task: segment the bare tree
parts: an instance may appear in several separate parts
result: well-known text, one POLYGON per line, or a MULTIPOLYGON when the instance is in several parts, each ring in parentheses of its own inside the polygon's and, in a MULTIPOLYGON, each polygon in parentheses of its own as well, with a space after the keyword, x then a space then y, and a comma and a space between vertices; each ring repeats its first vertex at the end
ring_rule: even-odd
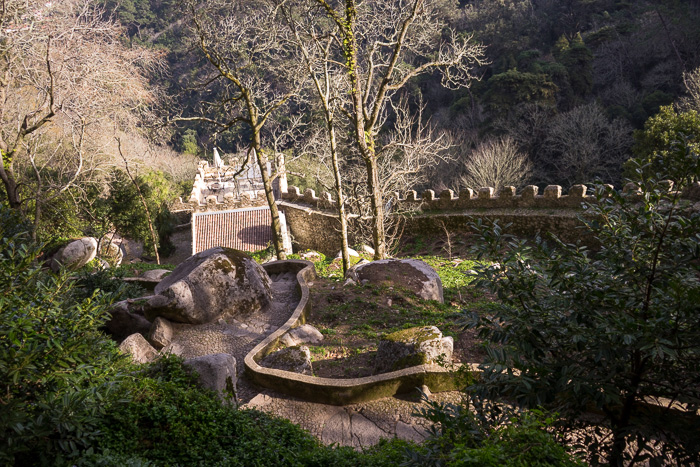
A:
POLYGON ((548 136, 545 142, 541 162, 549 167, 554 178, 561 184, 587 183, 599 179, 605 182, 616 182, 620 176, 622 163, 629 157, 629 152, 632 142, 632 129, 628 123, 620 119, 609 121, 599 104, 593 103, 577 107, 570 111, 556 116, 551 122, 548 128, 548 136))
MULTIPOLYGON (((394 122, 392 130, 378 138, 378 151, 376 155, 378 189, 384 202, 383 211, 384 237, 387 250, 391 250, 397 245, 403 230, 403 224, 400 216, 394 216, 395 212, 393 208, 397 201, 396 194, 427 183, 431 167, 451 160, 451 156, 447 150, 452 144, 446 133, 437 134, 430 122, 423 119, 424 104, 419 101, 416 110, 412 109, 405 94, 395 102, 390 101, 391 115, 394 122)), ((361 182, 362 178, 363 164, 351 163, 349 167, 350 192, 348 197, 354 211, 360 215, 355 225, 355 236, 365 241, 373 240, 374 222, 372 207, 372 193, 368 186, 361 182)))
POLYGON ((508 136, 496 139, 489 139, 480 143, 465 159, 463 173, 460 177, 460 185, 467 188, 478 189, 482 187, 493 187, 496 192, 506 186, 521 186, 532 176, 532 165, 526 153, 521 152, 513 139, 508 136))
POLYGON ((373 223, 373 239, 376 259, 384 258, 386 254, 384 219, 384 203, 380 182, 378 161, 380 150, 379 133, 392 97, 413 78, 436 69, 442 73, 442 85, 455 88, 468 86, 473 77, 472 66, 484 63, 483 46, 473 43, 471 36, 460 34, 446 26, 437 14, 439 2, 431 0, 370 0, 363 2, 352 0, 307 0, 316 4, 326 16, 332 20, 334 43, 340 48, 340 56, 337 62, 341 63, 350 85, 350 98, 343 106, 343 112, 351 123, 353 141, 365 166, 373 223))
POLYGON ((694 110, 700 113, 700 67, 699 67, 692 71, 683 73, 683 78, 686 94, 680 101, 680 107, 684 110, 694 110))
POLYGON ((268 2, 219 0, 204 3, 188 0, 187 5, 199 47, 207 60, 214 68, 214 74, 208 77, 203 91, 209 95, 203 99, 202 116, 176 120, 200 120, 215 125, 217 133, 231 128, 240 123, 246 124, 250 131, 249 148, 253 153, 259 167, 272 220, 273 242, 278 258, 285 259, 280 219, 272 188, 272 180, 267 171, 268 156, 263 144, 263 128, 274 112, 278 111, 292 98, 298 95, 303 82, 295 49, 291 45, 288 29, 280 23, 272 6, 268 2))
POLYGON ((0 9, 0 146, 3 160, 0 171, 4 196, 11 207, 34 217, 34 236, 40 221, 43 207, 79 184, 93 179, 102 152, 94 137, 135 122, 134 111, 152 98, 145 77, 153 57, 151 53, 137 48, 127 49, 120 42, 120 30, 115 24, 104 21, 102 13, 91 0, 69 0, 49 3, 27 0, 5 0, 0 9))
MULTIPOLYGON (((292 31, 296 46, 302 54, 306 70, 313 84, 313 92, 320 107, 325 122, 324 149, 327 149, 334 182, 333 187, 340 226, 341 252, 343 271, 346 272, 350 268, 348 233, 348 221, 346 211, 346 204, 340 168, 338 140, 336 129, 338 125, 336 117, 342 94, 347 91, 348 86, 342 68, 333 59, 334 38, 328 28, 334 26, 327 21, 314 20, 313 15, 298 15, 293 3, 283 4, 279 5, 284 20, 292 31)), ((301 8, 308 8, 304 3, 295 5, 301 8)), ((326 159, 320 154, 320 160, 326 159)))

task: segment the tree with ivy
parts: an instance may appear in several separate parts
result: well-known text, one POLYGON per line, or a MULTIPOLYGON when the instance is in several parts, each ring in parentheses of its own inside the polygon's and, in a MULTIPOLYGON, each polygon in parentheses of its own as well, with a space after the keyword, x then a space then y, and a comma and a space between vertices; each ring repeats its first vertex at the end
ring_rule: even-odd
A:
POLYGON ((370 199, 372 223, 372 237, 376 259, 383 259, 387 253, 384 221, 384 202, 381 188, 378 162, 382 147, 379 133, 386 122, 391 100, 414 78, 432 72, 440 73, 443 86, 454 89, 468 87, 475 77, 474 68, 485 63, 483 45, 474 41, 471 35, 461 33, 449 27, 439 13, 442 5, 437 0, 411 0, 407 2, 377 0, 362 2, 354 0, 309 0, 310 4, 317 5, 320 18, 331 20, 333 43, 338 46, 336 62, 343 63, 343 73, 349 84, 349 94, 342 104, 341 113, 345 115, 350 126, 352 142, 366 169, 366 183, 370 199))
POLYGON ((585 204, 584 232, 598 244, 595 249, 539 239, 534 244, 505 235, 498 224, 487 226, 474 224, 483 238, 478 254, 491 261, 479 270, 478 284, 491 290, 500 300, 489 315, 474 316, 472 324, 487 343, 487 355, 478 389, 486 397, 505 397, 527 407, 544 406, 561 413, 560 425, 567 429, 586 428, 579 433, 588 450, 589 461, 620 465, 674 463, 687 464, 700 462, 700 446, 696 440, 700 424, 700 328, 698 324, 698 304, 700 300, 700 216, 692 200, 681 195, 697 196, 700 154, 690 139, 671 142, 662 152, 635 160, 632 181, 640 189, 621 193, 605 185, 595 187, 596 201, 585 204))

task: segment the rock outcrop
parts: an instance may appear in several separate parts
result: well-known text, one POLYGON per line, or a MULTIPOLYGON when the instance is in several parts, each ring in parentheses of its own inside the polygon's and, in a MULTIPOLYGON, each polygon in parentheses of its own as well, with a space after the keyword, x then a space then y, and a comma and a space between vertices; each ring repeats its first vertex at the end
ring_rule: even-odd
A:
POLYGON ((142 273, 139 277, 140 279, 148 281, 160 281, 164 279, 171 271, 166 269, 152 269, 154 270, 149 270, 142 273))
POLYGON ((281 341, 284 344, 289 347, 305 344, 317 344, 321 342, 324 337, 318 329, 308 324, 303 325, 291 330, 282 336, 281 341))
POLYGON ((263 358, 259 365, 267 367, 308 375, 313 375, 311 357, 309 348, 305 346, 294 346, 287 347, 272 353, 263 358))
POLYGON ((442 362, 451 363, 454 345, 452 337, 443 337, 442 333, 436 326, 425 326, 402 330, 384 336, 379 344, 375 361, 375 373, 381 373, 393 371, 417 365, 438 363, 442 362))
POLYGON ((106 331, 117 341, 121 341, 133 334, 137 333, 146 336, 151 328, 151 323, 143 316, 134 311, 132 303, 128 300, 115 303, 109 311, 111 317, 105 324, 106 331))
POLYGON ((271 282, 265 270, 244 252, 228 248, 216 247, 196 254, 185 261, 155 287, 155 295, 149 298, 145 311, 146 316, 150 321, 159 316, 175 322, 195 324, 209 323, 224 315, 235 317, 252 313, 265 307, 271 302, 271 282))
POLYGON ((346 277, 358 284, 366 283, 380 285, 391 285, 406 288, 413 291, 425 300, 434 300, 444 303, 443 290, 440 278, 436 271, 426 263, 420 260, 410 259, 388 259, 359 264, 348 270, 346 277))
POLYGON ((92 237, 85 237, 69 243, 60 249, 52 258, 50 266, 53 271, 57 272, 62 268, 67 268, 73 270, 81 268, 96 257, 98 244, 97 240, 92 237))
POLYGON ((198 381, 201 387, 215 391, 222 400, 236 400, 236 392, 235 390, 237 381, 236 368, 236 360, 232 355, 225 353, 218 353, 189 359, 184 361, 184 365, 190 368, 196 372, 198 376, 198 381))
POLYGON ((150 328, 148 339, 153 346, 160 349, 170 344, 172 340, 174 332, 173 328, 170 322, 163 318, 157 317, 150 328))
POLYGON ((131 356, 132 360, 136 363, 147 363, 153 361, 158 357, 158 353, 146 340, 141 334, 132 334, 121 343, 119 347, 120 351, 131 356))

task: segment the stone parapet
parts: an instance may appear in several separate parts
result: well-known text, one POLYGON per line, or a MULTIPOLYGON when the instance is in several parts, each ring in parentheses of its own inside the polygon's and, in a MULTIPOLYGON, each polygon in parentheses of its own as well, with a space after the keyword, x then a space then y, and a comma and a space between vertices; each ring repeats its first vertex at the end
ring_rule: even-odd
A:
POLYGON ((225 211, 237 209, 266 206, 267 202, 263 191, 256 192, 254 197, 247 193, 242 193, 238 198, 228 193, 222 198, 212 195, 206 197, 204 204, 195 199, 190 199, 187 203, 180 198, 170 207, 171 212, 186 212, 195 213, 206 212, 225 211))
MULTIPOLYGON (((569 209, 580 209, 583 203, 594 203, 598 200, 587 186, 579 184, 572 186, 565 195, 560 185, 549 185, 539 195, 539 188, 534 185, 525 186, 518 195, 514 186, 503 187, 497 194, 493 187, 484 187, 477 190, 465 189, 456 194, 451 190, 444 190, 438 194, 432 190, 426 190, 419 195, 415 190, 408 191, 403 194, 396 192, 392 197, 396 202, 393 207, 399 212, 420 210, 425 211, 446 210, 522 208, 569 209)), ((302 193, 298 187, 290 186, 287 192, 282 194, 282 200, 294 203, 302 203, 322 209, 334 208, 335 202, 330 193, 325 192, 319 198, 312 189, 307 189, 302 193)), ((681 195, 684 198, 696 201, 700 200, 700 183, 697 182, 685 188, 681 195)), ((640 188, 633 184, 628 184, 623 187, 622 194, 626 196, 642 196, 640 188)), ((668 180, 665 185, 668 191, 672 192, 673 184, 668 180)), ((613 189, 610 184, 605 187, 613 189)))
MULTIPOLYGON (((549 185, 540 195, 537 185, 525 186, 518 194, 514 187, 505 187, 496 194, 494 188, 486 187, 476 191, 467 188, 456 196, 451 190, 442 191, 437 197, 433 190, 426 190, 419 196, 416 191, 408 191, 403 196, 394 192, 393 212, 404 217, 404 231, 424 235, 443 236, 445 227, 452 233, 471 233, 469 223, 477 219, 484 221, 498 221, 506 233, 528 237, 553 234, 566 242, 581 242, 595 247, 595 242, 583 227, 580 217, 584 213, 584 204, 594 204, 598 200, 585 185, 573 185, 565 195, 560 185, 549 185)), ((284 201, 279 205, 287 214, 288 222, 297 250, 313 249, 328 255, 337 253, 340 249, 339 224, 335 210, 335 202, 328 192, 318 198, 313 190, 307 189, 303 194, 296 186, 290 186, 288 192, 282 194, 284 201)), ((680 196, 694 204, 689 208, 700 211, 700 183, 694 183, 684 189, 680 196)), ((640 188, 633 184, 627 184, 619 194, 626 197, 642 198, 640 188)), ((674 194, 672 182, 661 184, 670 196, 674 194)), ((613 187, 608 184, 606 195, 613 196, 613 187)))

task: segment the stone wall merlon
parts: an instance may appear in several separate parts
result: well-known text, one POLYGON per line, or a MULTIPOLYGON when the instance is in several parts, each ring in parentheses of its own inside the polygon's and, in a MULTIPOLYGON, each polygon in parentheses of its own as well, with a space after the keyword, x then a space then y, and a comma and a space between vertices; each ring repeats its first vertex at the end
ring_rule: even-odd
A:
MULTIPOLYGON (((496 194, 494 187, 483 187, 476 191, 469 189, 462 190, 456 197, 452 190, 444 190, 437 195, 434 190, 426 190, 419 196, 416 191, 410 190, 406 192, 405 196, 395 195, 398 202, 396 206, 400 210, 407 210, 420 209, 425 210, 479 208, 535 207, 552 208, 579 208, 584 201, 595 202, 595 197, 586 195, 588 188, 584 185, 575 185, 571 187, 567 195, 562 195, 562 187, 558 185, 551 185, 546 187, 542 195, 538 195, 538 186, 531 185, 524 188, 519 196, 516 192, 516 188, 512 186, 504 187, 496 194)), ((317 207, 332 207, 335 203, 331 194, 326 192, 319 198, 312 189, 307 189, 302 193, 297 186, 290 186, 288 192, 281 194, 284 200, 303 203, 317 207)))
MULTIPOLYGON (((406 191, 404 196, 394 193, 397 202, 394 206, 400 211, 415 210, 456 210, 476 208, 533 208, 572 209, 581 208, 583 202, 592 203, 597 202, 597 198, 589 193, 587 185, 578 184, 572 186, 565 195, 560 185, 548 185, 540 195, 539 188, 534 185, 525 186, 518 195, 515 187, 511 186, 504 187, 497 193, 493 187, 483 187, 476 190, 464 189, 456 196, 452 190, 444 190, 438 195, 432 190, 426 190, 419 196, 415 190, 406 191)), ((312 189, 307 189, 302 193, 297 186, 290 186, 287 192, 282 194, 282 198, 287 201, 303 203, 320 208, 333 208, 336 202, 330 193, 325 192, 319 198, 312 189)), ((681 197, 697 201, 700 200, 700 182, 695 182, 683 190, 681 197)), ((624 196, 641 196, 641 189, 633 183, 627 183, 622 190, 624 196)), ((672 192, 674 184, 670 181, 665 181, 664 189, 672 192)), ((605 185, 610 191, 615 188, 611 185, 605 185)))

